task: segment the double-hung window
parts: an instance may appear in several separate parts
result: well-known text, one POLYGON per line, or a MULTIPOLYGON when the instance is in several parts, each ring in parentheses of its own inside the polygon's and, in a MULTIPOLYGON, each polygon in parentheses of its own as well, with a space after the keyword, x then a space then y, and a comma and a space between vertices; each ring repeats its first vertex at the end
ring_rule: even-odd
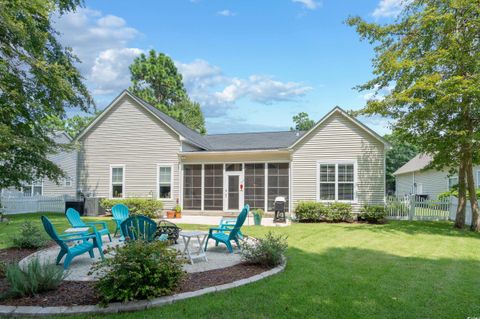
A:
POLYGON ((448 189, 451 190, 458 185, 458 176, 453 176, 448 178, 448 189))
POLYGON ((351 162, 343 162, 337 163, 333 162, 331 163, 319 163, 318 172, 318 200, 323 201, 355 201, 355 163, 351 162))
POLYGON ((125 166, 123 165, 112 165, 111 168, 111 198, 124 198, 125 196, 125 166))
POLYGON ((159 164, 158 167, 158 198, 163 199, 172 199, 172 189, 173 185, 172 170, 172 166, 170 165, 163 165, 159 164))
POLYGON ((24 185, 22 188, 22 189, 24 196, 41 196, 43 193, 43 181, 41 180, 36 180, 38 181, 34 181, 32 184, 24 185))

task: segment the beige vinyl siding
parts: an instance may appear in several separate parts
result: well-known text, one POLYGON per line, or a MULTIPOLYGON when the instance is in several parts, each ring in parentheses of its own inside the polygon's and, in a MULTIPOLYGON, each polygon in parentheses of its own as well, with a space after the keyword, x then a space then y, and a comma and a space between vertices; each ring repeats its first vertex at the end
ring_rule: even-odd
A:
POLYGON ((364 204, 384 204, 385 184, 384 155, 384 144, 344 116, 339 113, 334 113, 313 132, 297 145, 292 156, 291 168, 292 210, 299 201, 310 200, 314 202, 317 198, 318 181, 317 176, 317 167, 318 161, 327 162, 332 162, 348 160, 356 161, 357 165, 356 196, 357 202, 352 204, 356 212, 364 204))
POLYGON ((77 176, 77 150, 73 150, 68 152, 61 152, 57 154, 48 156, 51 160, 62 168, 71 182, 70 186, 65 186, 63 179, 60 180, 58 184, 48 179, 44 179, 43 184, 43 196, 58 196, 63 195, 76 196, 77 176))
POLYGON ((81 147, 79 154, 79 171, 80 187, 86 193, 100 197, 110 197, 110 165, 124 164, 125 183, 124 187, 125 197, 158 197, 157 174, 157 164, 173 165, 173 193, 172 200, 164 200, 165 208, 171 208, 175 205, 175 201, 179 196, 179 164, 178 153, 180 149, 180 141, 178 135, 172 131, 149 112, 126 95, 116 104, 109 111, 80 141, 81 147))
POLYGON ((401 174, 396 176, 396 196, 401 197, 412 194, 413 188, 413 173, 404 173, 406 174, 401 174))
POLYGON ((415 172, 414 179, 417 184, 417 189, 421 183, 422 185, 423 191, 418 190, 417 193, 421 193, 424 194, 429 195, 429 198, 434 199, 438 197, 438 195, 448 190, 448 173, 439 171, 431 170, 427 170, 425 171, 415 172))
POLYGON ((281 161, 290 162, 290 152, 274 151, 265 151, 263 152, 223 152, 212 154, 205 153, 201 154, 183 154, 182 163, 231 163, 238 162, 236 163, 268 162, 277 162, 281 161))

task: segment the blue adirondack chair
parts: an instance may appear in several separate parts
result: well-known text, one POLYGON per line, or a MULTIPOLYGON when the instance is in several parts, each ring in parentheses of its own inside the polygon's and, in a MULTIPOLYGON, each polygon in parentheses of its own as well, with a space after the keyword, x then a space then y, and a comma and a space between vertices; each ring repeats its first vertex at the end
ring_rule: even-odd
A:
POLYGON ((77 233, 58 235, 53 225, 46 216, 41 216, 41 218, 44 228, 47 233, 61 248, 56 260, 56 264, 58 265, 63 257, 66 255, 63 265, 64 270, 68 269, 73 258, 88 252, 91 258, 94 258, 93 248, 98 248, 102 260, 104 257, 101 242, 100 235, 96 232, 90 234, 82 233, 77 233), (75 242, 81 242, 70 246, 66 243, 75 242), (92 238, 92 242, 88 241, 92 238))
POLYGON ((107 235, 111 243, 111 241, 112 241, 110 233, 108 229, 107 223, 102 221, 92 222, 84 222, 81 218, 79 212, 77 211, 73 208, 68 208, 66 214, 66 216, 69 222, 73 228, 90 227, 92 228, 100 234, 100 236, 107 235), (99 225, 103 227, 99 229, 98 229, 96 225, 99 225))
POLYGON ((120 240, 124 240, 124 235, 122 232, 121 227, 120 227, 122 222, 126 220, 129 216, 129 210, 127 206, 123 204, 117 204, 112 207, 112 212, 113 218, 112 218, 116 223, 116 227, 115 231, 114 236, 116 236, 117 232, 120 232, 121 237, 120 240))
MULTIPOLYGON (((237 218, 228 217, 224 217, 220 220, 219 224, 219 228, 226 228, 224 229, 228 230, 232 229, 235 226, 238 216, 237 217, 237 218)), ((238 232, 238 237, 239 239, 243 239, 243 234, 240 229, 238 232)), ((247 217, 248 219, 248 216, 247 217)))
POLYGON ((205 244, 205 250, 207 250, 208 242, 211 239, 215 240, 215 244, 217 247, 219 243, 225 244, 229 252, 233 254, 233 249, 231 243, 233 240, 237 245, 240 249, 239 235, 238 237, 239 232, 245 221, 247 217, 249 210, 249 206, 248 204, 244 206, 241 212, 237 218, 235 225, 231 228, 220 227, 214 228, 210 228, 208 237, 205 244))
POLYGON ((157 224, 149 218, 145 216, 134 216, 128 218, 121 223, 121 230, 124 236, 129 238, 127 239, 133 241, 138 240, 151 241, 155 239, 156 232, 157 228, 157 224))

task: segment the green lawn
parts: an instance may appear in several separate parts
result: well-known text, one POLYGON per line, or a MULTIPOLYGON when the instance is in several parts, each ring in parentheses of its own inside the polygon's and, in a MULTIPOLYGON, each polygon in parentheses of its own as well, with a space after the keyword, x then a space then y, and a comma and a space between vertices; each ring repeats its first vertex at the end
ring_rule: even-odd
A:
MULTIPOLYGON (((225 292, 212 294, 141 312, 104 316, 110 318, 197 318, 201 317, 220 318, 395 318, 463 318, 480 316, 480 235, 453 230, 449 222, 392 222, 386 225, 342 224, 298 224, 274 230, 289 235, 288 264, 285 272, 262 281, 225 292)), ((271 228, 259 227, 245 227, 244 232, 254 236, 261 236, 271 228)), ((12 226, 0 225, 3 247, 10 242, 5 240, 3 234, 12 233, 12 226)), ((14 218, 13 226, 18 225, 19 219, 26 219, 24 215, 14 218)), ((191 225, 181 225, 187 229, 200 227, 191 225)), ((56 217, 56 225, 66 225, 56 217)))

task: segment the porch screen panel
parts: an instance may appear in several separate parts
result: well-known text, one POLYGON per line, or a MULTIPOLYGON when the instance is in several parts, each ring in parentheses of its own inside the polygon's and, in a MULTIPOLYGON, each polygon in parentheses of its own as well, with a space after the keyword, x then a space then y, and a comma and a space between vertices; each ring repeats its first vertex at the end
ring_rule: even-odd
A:
POLYGON ((201 210, 201 174, 202 169, 201 165, 184 165, 183 190, 183 209, 201 210))
POLYGON ((265 163, 256 163, 254 164, 245 164, 245 187, 244 200, 245 204, 249 204, 251 209, 265 209, 265 163))
POLYGON ((274 201, 277 196, 281 196, 285 197, 286 201, 286 208, 288 211, 289 191, 289 163, 269 163, 268 166, 268 210, 272 211, 274 207, 274 201))
POLYGON ((223 164, 204 164, 204 210, 223 210, 223 164))

